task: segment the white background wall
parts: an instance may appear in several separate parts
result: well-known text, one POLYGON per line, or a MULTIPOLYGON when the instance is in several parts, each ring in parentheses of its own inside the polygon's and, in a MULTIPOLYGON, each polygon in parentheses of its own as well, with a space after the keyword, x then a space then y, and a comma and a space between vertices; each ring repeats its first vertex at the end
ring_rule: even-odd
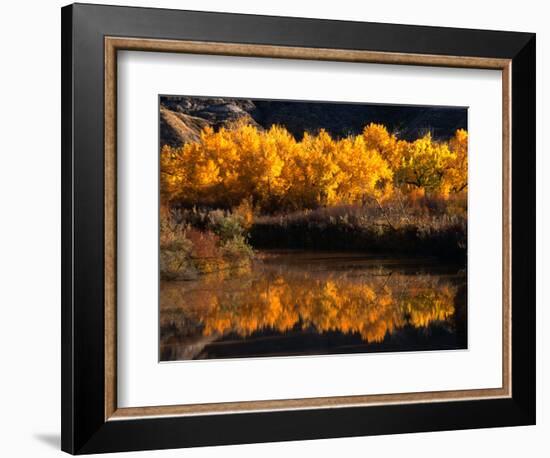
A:
MULTIPOLYGON (((59 455, 60 405, 60 65, 60 7, 65 3, 56 0, 4 2, 0 18, 0 30, 3 56, 0 74, 0 305, 0 455, 8 457, 43 457, 59 455)), ((361 2, 356 0, 314 1, 279 0, 272 2, 237 0, 140 1, 128 0, 132 5, 263 14, 525 31, 537 32, 538 214, 538 426, 530 427, 358 438, 149 452, 151 456, 223 457, 376 455, 418 457, 442 456, 446 458, 472 456, 548 456, 550 445, 550 405, 545 374, 548 370, 549 340, 542 335, 550 325, 550 314, 544 310, 550 297, 547 273, 550 267, 550 244, 543 243, 542 235, 550 226, 548 205, 550 186, 541 182, 550 172, 550 161, 543 157, 543 116, 550 108, 549 91, 542 85, 550 47, 549 12, 544 9, 544 2, 534 0, 487 2, 464 0, 457 2, 394 0, 390 2, 361 2)), ((115 0, 110 4, 127 4, 115 0)))

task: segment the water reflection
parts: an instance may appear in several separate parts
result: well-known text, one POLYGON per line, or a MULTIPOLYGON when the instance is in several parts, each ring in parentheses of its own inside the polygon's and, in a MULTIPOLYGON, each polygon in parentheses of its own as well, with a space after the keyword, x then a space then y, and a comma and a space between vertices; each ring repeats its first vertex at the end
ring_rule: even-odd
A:
POLYGON ((161 360, 301 354, 338 353, 365 351, 404 350, 414 349, 417 342, 422 349, 459 348, 465 346, 465 275, 454 268, 384 260, 348 255, 313 253, 271 253, 248 269, 206 275, 199 280, 184 282, 162 282, 161 287, 161 360))

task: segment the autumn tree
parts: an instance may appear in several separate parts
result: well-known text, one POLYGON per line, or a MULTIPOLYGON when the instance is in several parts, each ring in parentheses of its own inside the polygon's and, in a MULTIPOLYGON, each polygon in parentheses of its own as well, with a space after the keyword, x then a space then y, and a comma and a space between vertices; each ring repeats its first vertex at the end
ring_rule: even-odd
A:
POLYGON ((353 203, 359 202, 365 204, 368 199, 380 199, 389 195, 391 188, 392 172, 388 164, 376 149, 368 148, 363 136, 355 136, 341 140, 338 144, 337 164, 341 172, 337 190, 340 202, 353 203))
POLYGON ((336 143, 325 130, 321 130, 318 135, 312 135, 306 132, 296 152, 291 159, 288 180, 290 180, 289 204, 298 208, 314 208, 321 205, 329 205, 335 202, 340 170, 336 162, 336 143))
POLYGON ((446 180, 451 191, 458 194, 467 188, 468 180, 468 132, 463 129, 458 129, 453 137, 449 141, 449 150, 453 153, 454 157, 449 163, 446 173, 446 180))
POLYGON ((448 194, 448 184, 444 179, 454 157, 447 144, 433 141, 430 133, 408 144, 402 150, 401 164, 395 173, 397 183, 411 187, 421 188, 432 193, 440 193, 444 195, 448 194))
POLYGON ((407 142, 402 140, 398 140, 394 134, 390 134, 386 127, 380 124, 370 123, 363 130, 362 135, 367 149, 377 151, 382 158, 388 162, 388 164, 393 171, 400 167, 402 156, 402 149, 407 146, 407 142))
POLYGON ((297 144, 293 136, 285 129, 279 126, 272 126, 262 137, 261 147, 256 162, 255 169, 250 171, 253 173, 257 182, 257 197, 261 206, 270 210, 280 205, 288 191, 290 184, 288 178, 291 159, 296 154, 297 144))

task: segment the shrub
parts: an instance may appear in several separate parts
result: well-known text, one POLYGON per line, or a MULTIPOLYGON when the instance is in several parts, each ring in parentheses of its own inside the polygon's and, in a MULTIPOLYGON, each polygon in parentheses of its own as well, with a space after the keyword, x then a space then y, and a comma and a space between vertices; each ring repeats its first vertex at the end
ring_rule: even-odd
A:
POLYGON ((251 260, 254 254, 253 250, 246 240, 243 236, 239 236, 231 239, 227 241, 221 246, 222 254, 226 258, 233 260, 237 260, 246 261, 251 260))
POLYGON ((191 243, 192 247, 191 253, 193 258, 214 258, 219 256, 219 250, 218 246, 220 242, 220 238, 212 232, 208 231, 200 231, 192 227, 187 227, 186 231, 186 235, 191 243))
POLYGON ((227 213, 220 210, 214 210, 209 215, 209 226, 215 234, 217 234, 222 242, 226 242, 237 237, 243 237, 245 231, 242 219, 239 215, 235 215, 231 213, 227 213))
POLYGON ((186 229, 181 225, 175 223, 168 218, 162 218, 160 226, 160 254, 159 258, 161 278, 168 279, 191 279, 196 277, 197 272, 191 258, 193 243, 186 235, 186 229))
POLYGON ((196 278, 201 274, 242 267, 251 263, 254 253, 247 240, 247 234, 242 225, 242 217, 222 210, 209 211, 193 209, 193 210, 177 210, 161 215, 160 258, 160 264, 161 278, 167 280, 187 280, 196 278))

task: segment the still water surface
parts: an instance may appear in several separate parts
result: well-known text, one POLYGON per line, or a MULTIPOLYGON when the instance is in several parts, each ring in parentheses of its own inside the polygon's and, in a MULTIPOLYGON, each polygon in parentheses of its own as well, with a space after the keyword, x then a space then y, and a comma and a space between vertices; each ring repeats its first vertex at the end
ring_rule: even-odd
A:
POLYGON ((360 254, 301 251, 263 251, 251 267, 203 275, 198 280, 160 283, 160 361, 354 353, 396 351, 455 349, 466 349, 466 274, 460 267, 443 265, 428 260, 383 258, 360 254))

